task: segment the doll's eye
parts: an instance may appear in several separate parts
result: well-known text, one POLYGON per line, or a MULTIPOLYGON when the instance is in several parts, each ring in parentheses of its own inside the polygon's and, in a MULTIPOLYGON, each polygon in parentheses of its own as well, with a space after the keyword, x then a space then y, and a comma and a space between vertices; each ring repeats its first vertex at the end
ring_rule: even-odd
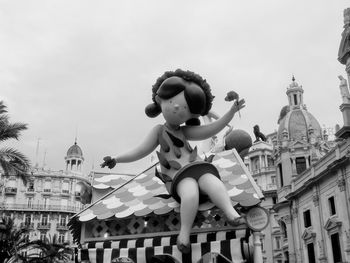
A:
POLYGON ((172 100, 168 101, 171 103, 172 103, 172 100))

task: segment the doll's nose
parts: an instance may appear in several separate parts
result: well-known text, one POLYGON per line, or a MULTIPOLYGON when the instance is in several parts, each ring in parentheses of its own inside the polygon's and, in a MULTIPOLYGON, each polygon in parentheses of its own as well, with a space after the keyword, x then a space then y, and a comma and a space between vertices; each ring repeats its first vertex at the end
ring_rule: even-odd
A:
POLYGON ((174 104, 174 109, 177 110, 181 107, 177 104, 174 104))

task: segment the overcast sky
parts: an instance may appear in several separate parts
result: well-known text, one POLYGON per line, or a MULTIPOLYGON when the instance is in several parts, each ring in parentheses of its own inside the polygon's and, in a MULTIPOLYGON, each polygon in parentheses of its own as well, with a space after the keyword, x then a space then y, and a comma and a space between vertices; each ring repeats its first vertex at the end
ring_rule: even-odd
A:
MULTIPOLYGON (((241 119, 237 114, 231 124, 238 129, 244 129, 253 136, 253 125, 258 124, 265 135, 278 129, 277 121, 281 108, 287 104, 286 88, 290 84, 293 75, 304 90, 304 102, 323 127, 334 127, 337 123, 342 125, 342 116, 339 107, 341 103, 338 75, 346 76, 345 67, 337 61, 337 54, 343 28, 343 10, 350 6, 350 2, 344 0, 328 1, 324 0, 226 1, 156 1, 152 0, 142 1, 27 1, 18 1, 0 1, 0 99, 6 103, 12 122, 28 123, 28 130, 23 132, 19 142, 4 142, 1 146, 13 146, 28 156, 33 164, 38 163, 54 170, 65 169, 64 158, 69 147, 74 144, 75 137, 84 154, 86 173, 99 166, 104 156, 121 153, 138 144, 154 125, 163 122, 162 116, 150 120, 144 113, 144 108, 151 100, 151 86, 164 71, 180 68, 195 71, 207 79, 215 96, 213 110, 219 114, 224 114, 230 106, 223 98, 229 90, 236 90, 246 101, 246 106, 241 113, 241 119), (38 138, 40 138, 38 157, 36 153, 38 138)), ((117 166, 113 172, 140 172, 149 162, 149 157, 137 163, 117 166)))

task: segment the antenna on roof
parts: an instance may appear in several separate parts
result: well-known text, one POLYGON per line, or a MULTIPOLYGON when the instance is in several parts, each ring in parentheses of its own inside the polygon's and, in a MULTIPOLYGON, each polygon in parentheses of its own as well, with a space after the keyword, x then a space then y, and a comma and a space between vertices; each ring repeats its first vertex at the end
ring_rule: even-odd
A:
POLYGON ((39 148, 39 143, 41 139, 39 136, 37 140, 36 153, 36 162, 35 167, 38 167, 38 162, 39 148))
POLYGON ((46 165, 46 158, 47 150, 46 148, 44 152, 43 163, 43 169, 46 165))
POLYGON ((77 144, 77 136, 78 130, 78 126, 76 126, 75 139, 75 144, 77 144))

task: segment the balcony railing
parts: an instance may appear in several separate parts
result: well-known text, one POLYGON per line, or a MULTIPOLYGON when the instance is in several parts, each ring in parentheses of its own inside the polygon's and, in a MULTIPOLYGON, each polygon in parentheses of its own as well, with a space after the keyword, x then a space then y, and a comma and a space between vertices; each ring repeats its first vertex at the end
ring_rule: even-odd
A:
POLYGON ((17 188, 15 187, 5 187, 5 194, 11 195, 15 195, 17 192, 17 188))
POLYGON ((276 171, 276 168, 273 166, 268 166, 270 167, 265 167, 254 169, 252 172, 253 175, 266 172, 272 172, 276 171))
POLYGON ((34 223, 32 223, 22 222, 20 225, 21 228, 34 229, 34 223))
POLYGON ((69 227, 66 225, 62 225, 64 224, 57 223, 56 229, 59 230, 69 230, 69 227))
POLYGON ((30 195, 34 195, 35 193, 35 189, 33 188, 27 188, 26 190, 26 194, 30 195))
POLYGON ((46 230, 50 229, 51 225, 51 223, 43 223, 45 224, 42 223, 38 223, 37 228, 38 229, 42 230, 46 230))
POLYGON ((41 191, 42 195, 47 196, 51 196, 52 194, 52 190, 50 189, 43 189, 42 193, 41 191))
POLYGON ((70 192, 69 194, 69 190, 62 190, 61 193, 61 195, 65 196, 69 196, 70 192))
POLYGON ((0 203, 0 210, 15 210, 34 211, 32 210, 39 211, 49 211, 68 212, 79 212, 81 209, 74 206, 54 205, 40 205, 30 204, 32 205, 24 204, 12 204, 0 203))

